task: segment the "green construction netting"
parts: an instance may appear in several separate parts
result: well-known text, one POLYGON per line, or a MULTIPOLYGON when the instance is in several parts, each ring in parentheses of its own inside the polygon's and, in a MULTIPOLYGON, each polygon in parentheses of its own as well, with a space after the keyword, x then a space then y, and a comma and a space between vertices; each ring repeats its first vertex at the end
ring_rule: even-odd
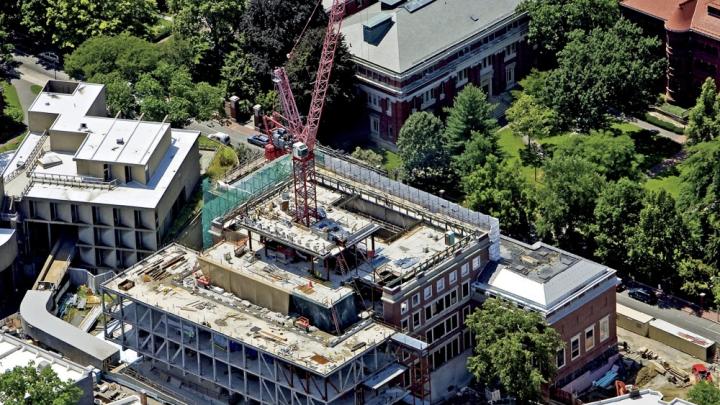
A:
POLYGON ((259 193, 284 181, 290 177, 292 168, 290 155, 286 155, 277 159, 229 186, 220 184, 209 179, 205 179, 202 184, 203 190, 202 231, 204 248, 212 247, 212 236, 209 232, 213 220, 228 213, 233 209, 249 200, 259 193))

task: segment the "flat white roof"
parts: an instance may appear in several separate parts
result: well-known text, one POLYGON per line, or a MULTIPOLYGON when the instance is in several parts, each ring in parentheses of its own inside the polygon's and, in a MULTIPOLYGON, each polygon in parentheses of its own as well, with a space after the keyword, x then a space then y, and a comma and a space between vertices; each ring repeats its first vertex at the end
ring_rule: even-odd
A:
POLYGON ((647 323, 654 319, 654 317, 631 308, 618 303, 616 305, 616 312, 619 314, 642 323, 647 323))
MULTIPOLYGON (((170 128, 170 124, 166 123, 85 116, 79 120, 87 126, 87 137, 75 155, 76 159, 126 164, 131 165, 145 165, 165 133, 170 128), (122 143, 117 142, 122 139, 122 143)), ((73 119, 74 128, 61 128, 67 121, 63 115, 50 130, 59 130, 78 131, 78 118, 73 119)))
POLYGON ((10 240, 11 240, 15 232, 15 229, 0 228, 0 246, 2 246, 10 240))
POLYGON ((586 405, 666 405, 696 405, 688 401, 680 399, 675 399, 669 402, 663 401, 663 396, 660 392, 649 389, 643 389, 639 391, 639 397, 631 398, 629 393, 627 394, 599 401, 589 403, 586 405))
POLYGON ((14 171, 24 164, 32 151, 38 143, 42 137, 42 133, 32 132, 28 133, 23 141, 20 145, 3 171, 3 176, 7 184, 7 177, 14 171))
POLYGON ((100 84, 80 82, 71 94, 41 91, 36 98, 30 107, 28 112, 39 112, 44 113, 59 114, 69 122, 72 116, 75 120, 75 132, 80 122, 77 119, 84 117, 103 90, 104 85, 100 84))
MULTIPOLYGON (((166 153, 147 185, 135 182, 121 184, 111 190, 67 185, 49 184, 35 182, 25 196, 32 198, 79 202, 154 209, 166 191, 199 135, 199 131, 173 130, 171 132, 171 143, 166 153)), ((69 154, 56 153, 64 163, 44 170, 39 164, 35 169, 36 173, 78 174, 75 164, 69 154)))
POLYGON ((31 345, 25 343, 20 340, 4 334, 0 334, 0 375, 17 367, 21 367, 28 366, 32 361, 36 367, 44 365, 50 366, 62 381, 71 381, 76 382, 84 378, 89 371, 88 370, 57 355, 31 345))

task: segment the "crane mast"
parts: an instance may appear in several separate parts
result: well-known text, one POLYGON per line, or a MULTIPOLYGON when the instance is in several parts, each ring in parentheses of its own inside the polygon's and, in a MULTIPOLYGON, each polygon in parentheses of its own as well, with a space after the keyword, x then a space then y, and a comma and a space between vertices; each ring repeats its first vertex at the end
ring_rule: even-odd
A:
MULTIPOLYGON (((281 106, 283 110, 286 129, 290 132, 292 155, 295 207, 294 220, 308 227, 319 217, 317 207, 315 161, 314 149, 319 124, 323 109, 337 46, 340 36, 340 30, 345 8, 345 0, 334 0, 329 13, 329 20, 323 43, 319 66, 316 75, 307 121, 303 124, 294 98, 286 71, 282 66, 274 70, 274 81, 277 89, 281 106)), ((290 145, 285 145, 284 150, 290 145)))

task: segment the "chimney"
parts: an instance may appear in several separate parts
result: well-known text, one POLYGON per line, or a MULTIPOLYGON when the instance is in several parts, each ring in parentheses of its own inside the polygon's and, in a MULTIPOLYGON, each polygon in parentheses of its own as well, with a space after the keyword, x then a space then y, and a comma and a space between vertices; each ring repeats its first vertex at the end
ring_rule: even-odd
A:
POLYGON ((141 390, 139 394, 140 400, 140 404, 143 405, 148 405, 147 394, 145 390, 141 390))

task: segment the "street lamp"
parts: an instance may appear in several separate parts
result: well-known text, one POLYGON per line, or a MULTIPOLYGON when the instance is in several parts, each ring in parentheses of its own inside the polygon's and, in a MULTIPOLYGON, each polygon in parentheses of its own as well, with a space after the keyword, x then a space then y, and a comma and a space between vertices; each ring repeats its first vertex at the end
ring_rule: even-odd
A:
POLYGON ((705 292, 702 292, 699 294, 700 298, 700 307, 701 313, 703 312, 704 308, 704 298, 706 294, 705 292))

